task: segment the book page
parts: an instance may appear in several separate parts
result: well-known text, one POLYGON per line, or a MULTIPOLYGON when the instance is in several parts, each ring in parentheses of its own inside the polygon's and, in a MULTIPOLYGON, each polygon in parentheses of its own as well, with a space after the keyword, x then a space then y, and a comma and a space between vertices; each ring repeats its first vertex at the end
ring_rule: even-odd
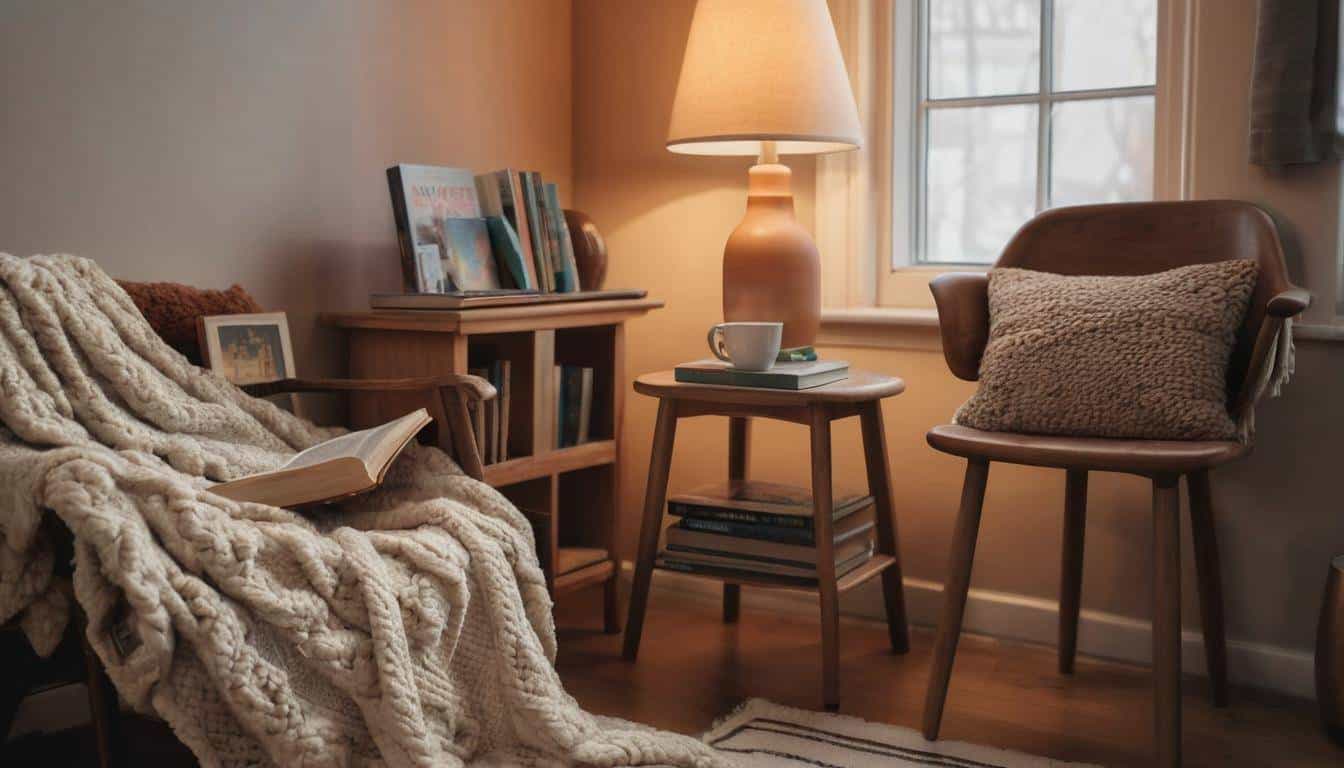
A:
POLYGON ((315 465, 338 458, 351 457, 358 458, 366 464, 374 464, 379 451, 379 446, 391 442, 399 442, 406 429, 406 422, 420 419, 421 410, 380 426, 343 435, 311 447, 297 454, 281 468, 285 470, 298 469, 315 465))

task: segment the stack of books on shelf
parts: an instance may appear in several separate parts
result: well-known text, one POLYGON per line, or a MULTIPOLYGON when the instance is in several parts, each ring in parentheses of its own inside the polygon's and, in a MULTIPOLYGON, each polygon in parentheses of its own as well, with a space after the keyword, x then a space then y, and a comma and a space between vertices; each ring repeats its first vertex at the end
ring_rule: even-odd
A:
POLYGON ((711 358, 678 365, 674 370, 675 381, 687 383, 792 390, 808 389, 848 378, 848 362, 839 360, 820 360, 810 347, 781 351, 776 363, 768 371, 748 371, 735 368, 731 363, 711 358))
MULTIPOLYGON (((808 586, 817 585, 817 552, 811 492, 806 489, 759 481, 736 481, 725 484, 715 484, 670 497, 667 511, 680 520, 667 529, 665 547, 657 557, 660 568, 731 578, 735 576, 808 586)), ((837 579, 872 558, 873 550, 874 509, 872 496, 848 494, 836 496, 833 506, 833 556, 837 579)))
POLYGON ((405 291, 413 293, 576 292, 581 290, 571 237, 560 205, 557 185, 544 181, 538 172, 506 169, 478 175, 467 169, 403 164, 386 169, 401 253, 405 291))
POLYGON ((509 418, 511 399, 511 362, 507 359, 492 359, 489 350, 475 351, 469 362, 469 372, 490 382, 496 389, 497 396, 485 402, 469 401, 477 447, 484 465, 508 460, 509 418))
POLYGON ((554 445, 558 448, 568 447, 588 442, 590 438, 593 415, 593 394, 594 368, 558 364, 554 370, 555 413, 554 436, 554 445))

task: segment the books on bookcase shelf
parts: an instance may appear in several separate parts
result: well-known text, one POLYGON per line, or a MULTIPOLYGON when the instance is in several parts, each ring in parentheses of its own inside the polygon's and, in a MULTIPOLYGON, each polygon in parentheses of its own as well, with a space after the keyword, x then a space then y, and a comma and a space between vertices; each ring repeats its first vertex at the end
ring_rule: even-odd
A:
POLYGON ((558 186, 544 181, 539 172, 505 169, 477 175, 466 169, 424 165, 401 164, 386 169, 403 268, 403 288, 409 293, 460 295, 483 291, 527 293, 580 292, 581 288, 572 244, 560 204, 558 186))
POLYGON ((776 362, 769 371, 746 371, 735 368, 729 363, 716 359, 705 359, 675 366, 674 377, 677 382, 688 383, 791 390, 808 389, 848 378, 848 365, 847 361, 827 360, 789 362, 776 362))
POLYGON ((591 435, 591 424, 593 416, 593 393, 594 369, 590 367, 558 365, 554 369, 555 416, 554 427, 554 445, 558 448, 569 447, 589 442, 591 435))
MULTIPOLYGON (((700 572, 729 579, 733 574, 791 580, 801 584, 816 584, 818 560, 811 493, 796 486, 758 481, 741 480, 710 485, 670 497, 667 511, 681 520, 666 530, 665 547, 658 557, 661 567, 693 573, 700 572)), ((837 578, 868 561, 873 555, 874 509, 872 496, 841 492, 834 499, 832 540, 835 571, 837 578)))
POLYGON ((495 387, 496 397, 484 402, 470 401, 469 406, 476 443, 483 464, 490 464, 506 461, 509 457, 508 449, 511 402, 511 383, 512 363, 506 358, 493 358, 493 349, 473 350, 469 363, 469 373, 487 380, 495 387))

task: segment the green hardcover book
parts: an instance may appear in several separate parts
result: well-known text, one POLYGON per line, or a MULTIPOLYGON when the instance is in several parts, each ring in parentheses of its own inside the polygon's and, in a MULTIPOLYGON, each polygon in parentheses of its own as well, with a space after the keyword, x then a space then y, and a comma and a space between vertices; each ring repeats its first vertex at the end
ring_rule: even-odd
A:
POLYGON ((541 287, 536 269, 536 262, 533 250, 530 225, 517 171, 505 169, 488 174, 493 180, 499 196, 501 213, 509 223, 518 238, 523 256, 523 262, 528 279, 527 283, 530 289, 540 291, 541 287))
POLYGON ((544 206, 537 194, 538 185, 534 177, 540 177, 534 172, 520 171, 518 180, 525 206, 530 230, 529 234, 532 245, 539 290, 549 293, 555 291, 554 278, 547 242, 546 228, 543 218, 544 206))
POLYGON ((577 267, 570 236, 558 198, 558 186, 554 183, 545 183, 545 189, 547 212, 552 231, 553 241, 557 247, 557 291, 574 292, 580 290, 577 267))
POLYGON ((501 216, 489 216, 486 220, 492 251, 498 263, 500 273, 509 277, 515 287, 527 290, 536 290, 536 285, 529 282, 530 276, 525 267, 524 257, 520 240, 507 219, 501 216))
POLYGON ((673 376, 677 382, 716 385, 791 390, 802 390, 842 380, 848 377, 848 364, 844 361, 806 361, 777 363, 768 371, 747 371, 736 369, 729 363, 715 359, 706 359, 676 366, 673 376))

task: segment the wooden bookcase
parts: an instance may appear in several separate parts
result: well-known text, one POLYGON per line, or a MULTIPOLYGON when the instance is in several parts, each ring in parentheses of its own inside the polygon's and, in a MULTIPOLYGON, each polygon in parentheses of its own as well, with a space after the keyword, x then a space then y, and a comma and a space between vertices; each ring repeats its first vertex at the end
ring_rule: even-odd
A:
MULTIPOLYGON (((536 534, 539 557, 553 596, 589 585, 605 585, 605 629, 619 632, 617 596, 618 562, 614 555, 618 498, 618 446, 626 388, 624 364, 624 322, 663 305, 647 298, 453 310, 347 312, 322 314, 322 323, 343 330, 347 335, 350 376, 363 379, 466 373, 473 349, 511 361, 508 460, 484 466, 486 481, 513 501, 529 518, 536 534), (561 449, 554 446, 554 368, 558 364, 594 368, 593 411, 589 442, 561 449)), ((349 420, 353 427, 371 426, 395 418, 417 406, 400 395, 368 393, 351 396, 349 420)))

